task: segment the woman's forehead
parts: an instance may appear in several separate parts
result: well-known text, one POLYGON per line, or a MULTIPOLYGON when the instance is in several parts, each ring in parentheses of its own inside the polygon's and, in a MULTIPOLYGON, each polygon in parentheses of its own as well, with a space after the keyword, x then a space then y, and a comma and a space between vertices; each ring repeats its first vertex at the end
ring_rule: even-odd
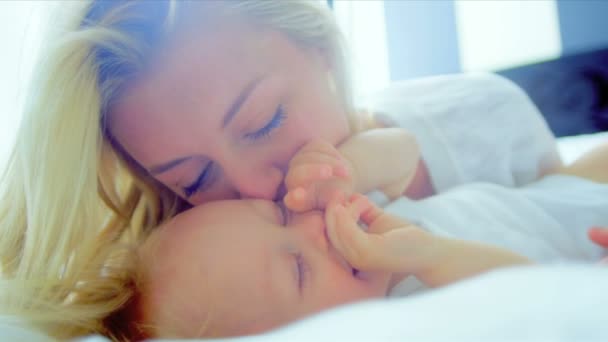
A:
POLYGON ((170 46, 148 67, 146 72, 127 88, 121 98, 113 107, 109 116, 110 130, 128 152, 140 163, 148 166, 188 154, 194 148, 192 136, 207 140, 199 142, 201 146, 212 146, 212 133, 221 129, 222 120, 234 101, 248 84, 264 75, 272 74, 284 62, 292 59, 279 56, 281 49, 267 47, 267 41, 280 42, 280 39, 257 39, 265 35, 245 31, 241 34, 229 32, 213 35, 186 37, 170 46), (199 134, 204 126, 204 135, 199 134))

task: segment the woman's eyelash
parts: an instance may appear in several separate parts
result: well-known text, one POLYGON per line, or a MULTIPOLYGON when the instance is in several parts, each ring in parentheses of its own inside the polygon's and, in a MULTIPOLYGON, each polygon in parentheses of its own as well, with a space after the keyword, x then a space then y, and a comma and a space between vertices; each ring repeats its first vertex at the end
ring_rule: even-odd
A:
POLYGON ((307 283, 310 272, 310 268, 309 266, 305 261, 302 255, 303 254, 298 253, 294 255, 296 263, 296 265, 298 273, 298 287, 300 291, 304 288, 305 284, 307 283))
POLYGON ((183 188, 183 191, 186 198, 190 198, 191 197, 201 189, 206 182, 208 174, 211 168, 211 163, 208 163, 203 170, 199 175, 195 181, 191 184, 183 188))
POLYGON ((267 136, 274 130, 279 127, 280 127, 286 117, 286 115, 283 109, 282 105, 279 105, 273 116, 267 124, 263 127, 252 133, 245 134, 245 138, 254 141, 267 136))
MULTIPOLYGON (((269 122, 263 127, 252 133, 246 134, 245 138, 252 140, 256 140, 267 136, 273 131, 277 128, 281 126, 286 117, 286 115, 283 109, 282 105, 279 105, 273 116, 269 122)), ((187 186, 182 188, 183 191, 186 198, 192 197, 196 193, 200 191, 203 187, 207 180, 206 179, 211 168, 211 163, 209 163, 193 183, 187 186)))
POLYGON ((280 211, 281 215, 281 223, 284 227, 285 226, 289 223, 290 216, 290 212, 288 208, 286 206, 283 201, 277 201, 277 205, 280 211))

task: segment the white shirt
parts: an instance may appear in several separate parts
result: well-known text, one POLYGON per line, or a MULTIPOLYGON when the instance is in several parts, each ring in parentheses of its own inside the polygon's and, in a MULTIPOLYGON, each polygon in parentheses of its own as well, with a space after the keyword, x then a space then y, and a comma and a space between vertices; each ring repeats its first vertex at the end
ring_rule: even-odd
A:
POLYGON ((440 192, 461 184, 482 181, 511 186, 516 186, 528 183, 551 170, 558 168, 561 164, 555 139, 539 111, 524 92, 510 81, 502 77, 490 74, 469 74, 432 77, 395 84, 376 96, 370 104, 374 111, 379 111, 396 125, 407 129, 416 137, 436 191, 440 192))

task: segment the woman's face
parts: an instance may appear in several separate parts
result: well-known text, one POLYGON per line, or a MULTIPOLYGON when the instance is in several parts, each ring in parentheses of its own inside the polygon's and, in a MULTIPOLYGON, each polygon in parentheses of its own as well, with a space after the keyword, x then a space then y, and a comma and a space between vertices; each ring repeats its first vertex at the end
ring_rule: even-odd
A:
POLYGON ((150 66, 148 72, 127 90, 124 97, 113 109, 110 115, 110 130, 114 137, 131 156, 156 179, 193 204, 219 199, 250 198, 274 199, 283 195, 282 182, 290 159, 299 148, 312 139, 319 138, 337 144, 349 135, 349 127, 345 110, 329 80, 330 65, 319 50, 303 49, 278 32, 248 25, 231 23, 219 25, 212 29, 192 30, 182 34, 165 48, 150 66))

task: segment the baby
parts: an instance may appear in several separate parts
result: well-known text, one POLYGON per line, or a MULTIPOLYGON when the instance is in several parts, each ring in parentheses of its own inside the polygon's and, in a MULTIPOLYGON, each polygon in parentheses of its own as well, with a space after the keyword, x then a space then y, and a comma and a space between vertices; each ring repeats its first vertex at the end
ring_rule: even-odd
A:
POLYGON ((431 287, 441 286, 495 267, 528 263, 527 259, 505 250, 475 243, 437 237, 403 220, 385 213, 362 196, 354 196, 344 205, 338 202, 329 203, 326 211, 310 211, 303 213, 289 213, 282 204, 263 200, 238 200, 213 202, 185 212, 160 229, 156 230, 140 249, 139 293, 137 297, 136 320, 142 337, 208 337, 242 335, 259 333, 337 305, 387 295, 391 288, 407 275, 413 275, 431 287), (363 231, 357 224, 359 219, 368 226, 368 232, 363 231))

